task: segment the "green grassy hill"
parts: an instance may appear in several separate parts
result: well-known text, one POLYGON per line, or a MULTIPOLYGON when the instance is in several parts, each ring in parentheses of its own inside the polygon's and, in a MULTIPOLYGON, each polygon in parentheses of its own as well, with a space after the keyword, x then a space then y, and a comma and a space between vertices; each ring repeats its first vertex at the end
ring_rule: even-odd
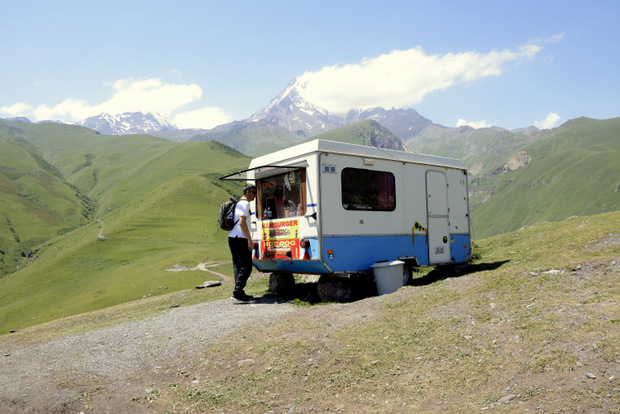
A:
POLYGON ((36 245, 53 236, 67 232, 87 223, 91 215, 91 201, 75 187, 63 180, 57 169, 46 161, 30 147, 16 143, 11 139, 3 139, 0 134, 0 278, 4 274, 14 271, 25 263, 32 255, 36 245))
POLYGON ((212 130, 194 135, 191 139, 193 141, 199 141, 216 140, 249 156, 254 157, 267 154, 300 143, 303 138, 274 123, 262 121, 248 123, 236 122, 217 127, 212 130))
POLYGON ((524 146, 545 136, 549 132, 545 131, 532 135, 518 135, 500 128, 489 128, 475 129, 470 127, 448 128, 443 128, 436 126, 426 127, 418 136, 404 142, 407 148, 416 152, 443 156, 462 160, 467 166, 472 177, 476 178, 492 172, 498 164, 503 163, 512 155, 517 152, 524 146))
MULTIPOLYGON (((218 127, 210 131, 202 132, 192 136, 191 141, 199 141, 216 140, 239 151, 252 157, 263 155, 298 144, 306 140, 302 137, 295 134, 278 125, 265 121, 248 123, 236 122, 218 127)), ((401 140, 387 129, 374 120, 366 120, 353 125, 342 127, 314 136, 307 140, 322 139, 352 143, 360 145, 365 145, 404 150, 401 140)), ((176 133, 159 134, 169 138, 176 133)))
MULTIPOLYGON (((521 227, 544 221, 560 221, 574 215, 589 215, 620 210, 620 118, 600 121, 586 118, 581 118, 569 122, 532 143, 519 148, 531 157, 530 165, 502 174, 489 174, 471 182, 470 189, 475 193, 471 198, 472 221, 476 237, 483 238, 496 234, 515 230, 521 227)), ((508 160, 504 159, 493 167, 496 168, 508 160)))
POLYGON ((307 141, 321 139, 349 143, 354 144, 399 150, 403 151, 404 147, 401 140, 395 135, 376 121, 372 120, 367 120, 352 125, 341 127, 315 136, 307 141))
POLYGON ((407 148, 415 151, 460 159, 464 161, 470 174, 470 207, 475 238, 484 238, 544 221, 561 221, 573 215, 590 215, 620 209, 620 118, 601 120, 580 118, 569 121, 557 128, 522 136, 500 128, 474 129, 469 127, 451 128, 428 127, 420 134, 406 142, 407 148), (517 154, 529 159, 529 164, 513 170, 502 168, 517 154))
POLYGON ((0 246, 4 275, 0 280, 0 332, 21 328, 58 318, 181 289, 201 283, 207 278, 205 272, 170 272, 165 270, 176 265, 194 267, 206 258, 217 261, 229 258, 224 234, 215 223, 220 203, 232 194, 239 195, 242 189, 233 183, 223 186, 217 178, 225 173, 247 167, 249 158, 217 142, 175 143, 147 136, 102 136, 84 128, 54 124, 1 123, 0 138, 1 233, 0 246), (89 214, 84 214, 85 204, 89 214))
POLYGON ((220 202, 229 195, 203 176, 193 175, 172 180, 101 218, 101 222, 95 222, 53 239, 40 246, 36 259, 27 266, 0 279, 0 333, 71 315, 103 308, 153 295, 158 295, 200 284, 210 277, 203 272, 172 272, 166 270, 178 265, 192 268, 204 260, 224 260, 229 257, 224 233, 216 224, 216 213, 220 202))

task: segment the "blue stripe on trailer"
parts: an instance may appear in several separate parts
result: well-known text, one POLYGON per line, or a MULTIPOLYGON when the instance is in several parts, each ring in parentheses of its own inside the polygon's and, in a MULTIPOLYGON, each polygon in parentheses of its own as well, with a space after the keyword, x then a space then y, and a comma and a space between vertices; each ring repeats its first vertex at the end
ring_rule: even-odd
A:
MULTIPOLYGON (((311 250, 311 260, 262 259, 253 261, 255 267, 262 272, 274 272, 320 274, 364 272, 370 271, 374 263, 381 261, 391 261, 405 257, 416 258, 420 267, 429 265, 428 247, 425 235, 416 235, 414 244, 410 235, 402 236, 364 236, 324 237, 322 260, 317 259, 318 240, 310 238, 311 250)), ((452 235, 450 239, 451 258, 455 264, 463 263, 468 259, 471 250, 470 235, 452 235)))
POLYGON ((360 272, 369 271, 374 263, 385 260, 392 261, 400 257, 416 257, 420 265, 428 265, 428 248, 425 235, 415 236, 415 243, 412 243, 412 235, 400 236, 362 236, 328 237, 323 238, 323 257, 327 265, 335 272, 360 272))
MULTIPOLYGON (((369 271, 374 263, 385 260, 390 261, 406 257, 415 257, 421 267, 429 265, 429 249, 425 235, 416 235, 414 244, 410 235, 402 236, 367 236, 325 237, 323 245, 323 258, 326 264, 335 272, 369 271)), ((465 262, 469 256, 470 246, 468 235, 455 235, 450 238, 451 246, 451 258, 456 264, 465 262)))

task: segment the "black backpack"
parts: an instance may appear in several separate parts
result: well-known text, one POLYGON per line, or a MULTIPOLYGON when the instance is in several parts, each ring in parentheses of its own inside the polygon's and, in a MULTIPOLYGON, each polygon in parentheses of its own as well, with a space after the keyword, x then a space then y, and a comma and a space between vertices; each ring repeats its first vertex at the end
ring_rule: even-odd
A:
POLYGON ((237 221, 234 221, 234 213, 236 205, 238 200, 231 198, 225 202, 221 204, 219 216, 219 225, 221 229, 229 231, 233 229, 237 223, 237 221))

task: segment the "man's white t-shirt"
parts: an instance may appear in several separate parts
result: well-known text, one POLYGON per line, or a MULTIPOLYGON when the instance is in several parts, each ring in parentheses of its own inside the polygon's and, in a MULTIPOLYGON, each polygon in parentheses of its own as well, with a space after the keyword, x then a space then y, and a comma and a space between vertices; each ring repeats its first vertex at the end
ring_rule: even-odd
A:
POLYGON ((236 223, 235 227, 230 231, 229 236, 233 238, 235 237, 246 238, 246 237, 241 229, 240 223, 240 217, 245 216, 249 227, 251 211, 250 208, 250 203, 244 198, 242 198, 237 202, 234 214, 234 220, 236 223))

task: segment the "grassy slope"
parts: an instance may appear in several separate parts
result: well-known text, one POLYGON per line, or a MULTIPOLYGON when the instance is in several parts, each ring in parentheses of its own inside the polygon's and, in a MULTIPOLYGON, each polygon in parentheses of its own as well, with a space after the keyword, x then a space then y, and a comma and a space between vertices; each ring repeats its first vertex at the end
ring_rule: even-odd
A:
MULTIPOLYGON (((246 124, 237 123, 222 131, 217 132, 213 131, 196 135, 191 140, 217 140, 224 143, 228 146, 235 148, 252 157, 263 155, 289 147, 307 140, 288 131, 281 126, 264 121, 246 124)), ((392 141, 395 146, 400 145, 400 140, 389 131, 374 121, 368 120, 353 125, 340 128, 315 136, 309 139, 324 139, 352 143, 360 145, 372 145, 371 140, 381 138, 385 141, 392 141)))
POLYGON ((545 412, 613 412, 619 401, 617 384, 607 378, 618 375, 620 324, 617 308, 620 292, 617 282, 620 251, 620 212, 578 218, 559 223, 541 225, 479 242, 481 257, 470 269, 473 273, 444 280, 426 276, 416 286, 402 289, 390 300, 321 307, 298 313, 265 329, 239 332, 213 347, 203 349, 198 357, 180 367, 189 379, 184 382, 177 377, 159 385, 162 393, 158 407, 176 412, 203 412, 215 409, 250 412, 285 412, 295 405, 295 412, 326 412, 342 407, 344 412, 474 412, 494 407, 506 412, 540 411, 545 412), (503 398, 514 398, 509 405, 503 398))
POLYGON ((222 130, 218 129, 197 134, 190 139, 193 141, 216 140, 223 143, 228 146, 239 150, 252 157, 263 155, 295 145, 301 142, 302 138, 280 126, 266 121, 260 121, 246 124, 241 122, 233 123, 222 130))
POLYGON ((313 140, 322 139, 347 143, 361 145, 369 145, 370 137, 370 132, 372 131, 372 127, 370 121, 365 121, 352 125, 343 127, 316 135, 308 140, 313 140))
POLYGON ((454 129, 428 128, 418 136, 406 142, 406 146, 412 151, 449 157, 463 160, 472 175, 476 177, 489 173, 507 161, 510 156, 529 143, 545 136, 546 132, 531 136, 517 135, 505 130, 492 128, 474 129, 467 126, 454 129))
POLYGON ((408 148, 416 151, 463 159, 472 177, 477 180, 470 180, 470 189, 473 193, 470 203, 473 226, 476 238, 484 238, 543 221, 558 221, 574 215, 587 215, 620 209, 620 194, 617 190, 620 173, 620 152, 618 136, 620 129, 620 118, 601 120, 580 118, 570 121, 558 128, 527 136, 517 135, 505 130, 489 128, 476 130, 468 127, 453 129, 428 129, 421 135, 406 142, 408 148), (492 176, 492 172, 506 163, 510 157, 523 150, 532 157, 532 163, 528 166, 504 175, 492 176))
POLYGON ((473 225, 477 237, 482 238, 502 232, 512 231, 524 226, 543 221, 558 221, 574 215, 589 215, 620 209, 620 194, 617 190, 620 174, 620 140, 616 137, 620 127, 620 118, 602 121, 583 118, 572 121, 547 137, 523 148, 532 158, 531 165, 503 175, 483 178, 471 189, 483 189, 493 193, 492 198, 482 202, 484 194, 472 197, 471 204, 473 225))
POLYGON ((170 272, 165 270, 176 264, 193 267, 207 257, 218 261, 226 257, 223 234, 215 225, 215 215, 207 212, 216 210, 215 200, 223 199, 227 195, 202 177, 186 177, 166 184, 131 204, 120 209, 103 218, 105 239, 97 238, 100 225, 94 223, 43 245, 36 261, 27 267, 0 280, 0 325, 3 332, 75 314, 103 308, 149 296, 189 288, 210 278, 202 272, 170 272))
MULTIPOLYGON (((34 125, 27 135, 28 141, 61 168, 62 175, 99 204, 97 216, 103 224, 103 238, 97 238, 102 224, 94 219, 90 224, 36 246, 37 254, 27 267, 0 279, 0 332, 18 329, 69 315, 99 309, 148 296, 187 288, 208 278, 204 272, 169 272, 165 270, 176 264, 194 267, 206 257, 216 261, 228 258, 224 232, 217 227, 216 220, 219 204, 231 193, 240 194, 240 186, 222 186, 217 179, 219 172, 245 168, 250 159, 216 142, 200 142, 177 144, 160 139, 144 136, 111 137, 88 133, 61 125, 58 134, 48 132, 46 137, 40 125, 34 125)), ((16 229, 21 221, 34 221, 32 212, 16 208, 10 211, 10 221, 16 229)), ((10 232, 2 243, 10 248, 13 244, 10 232)), ((55 229, 45 239, 58 233, 55 229)))
POLYGON ((86 219, 83 215, 82 201, 76 191, 60 178, 50 173, 50 169, 37 154, 17 144, 0 138, 0 275, 13 271, 24 264, 24 260, 35 246, 48 238, 68 231, 86 223, 86 219))
POLYGON ((338 128, 315 136, 308 140, 322 139, 361 145, 372 146, 376 144, 371 141, 380 135, 383 139, 382 144, 392 144, 391 148, 401 149, 402 145, 400 139, 384 127, 377 122, 372 120, 366 120, 355 124, 338 128))
MULTIPOLYGON (((152 412, 192 413, 216 411, 249 412, 297 412, 476 412, 494 408, 503 412, 615 412, 620 402, 617 388, 620 323, 617 311, 620 292, 617 282, 620 257, 620 211, 596 216, 576 218, 557 223, 546 223, 478 242, 479 257, 465 275, 448 278, 427 275, 417 280, 417 286, 403 288, 394 294, 342 305, 308 307, 264 328, 238 331, 207 347, 195 350, 181 361, 171 361, 170 374, 142 378, 147 389, 142 399, 152 412)), ((0 339, 14 344, 37 341, 77 329, 88 329, 167 308, 169 303, 188 305, 196 302, 196 290, 183 296, 167 295, 173 299, 153 298, 28 329, 0 339)), ((255 294, 266 291, 266 279, 251 281, 250 290, 255 294)), ((205 300, 218 298, 216 289, 199 294, 205 300)))

